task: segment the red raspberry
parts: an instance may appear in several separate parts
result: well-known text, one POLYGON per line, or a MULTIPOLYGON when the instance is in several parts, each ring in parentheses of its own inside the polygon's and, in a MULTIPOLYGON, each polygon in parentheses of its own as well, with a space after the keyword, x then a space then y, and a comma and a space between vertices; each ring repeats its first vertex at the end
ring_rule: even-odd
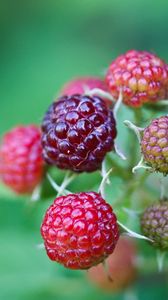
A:
POLYGON ((62 169, 69 169, 76 172, 90 172, 99 169, 104 158, 107 152, 112 150, 114 145, 114 140, 116 136, 116 132, 115 121, 112 113, 107 107, 102 99, 96 96, 91 97, 79 95, 74 95, 72 96, 64 96, 50 106, 46 114, 42 125, 43 135, 42 139, 43 151, 43 156, 46 162, 50 164, 55 165, 62 169))
POLYGON ((3 182, 17 193, 30 193, 42 179, 43 171, 42 149, 41 146, 41 134, 39 128, 33 125, 27 126, 20 126, 13 129, 9 132, 4 135, 0 148, 0 176, 3 182))
POLYGON ((109 291, 119 291, 131 285, 134 281, 136 277, 137 270, 135 265, 136 261, 136 254, 137 252, 136 245, 133 240, 125 237, 120 237, 113 253, 107 258, 106 263, 107 267, 107 271, 105 270, 103 265, 101 263, 97 266, 91 268, 88 272, 88 278, 99 287, 104 290, 109 291), (109 276, 111 279, 110 281, 109 276))
POLYGON ((111 64, 107 72, 106 81, 112 95, 116 99, 118 99, 120 89, 122 88, 123 96, 123 100, 126 105, 134 107, 139 107, 143 105, 143 103, 149 102, 154 103, 159 100, 167 98, 168 92, 168 68, 164 61, 159 58, 153 54, 145 51, 140 51, 132 50, 120 56, 115 60, 111 64))
POLYGON ((141 143, 141 149, 145 160, 147 164, 153 168, 153 169, 162 173, 167 176, 168 172, 168 116, 161 116, 160 118, 154 119, 148 127, 144 130, 141 143))
POLYGON ((111 207, 98 193, 92 192, 82 192, 84 193, 70 194, 67 196, 62 196, 55 199, 54 203, 50 206, 45 215, 41 228, 41 232, 44 242, 47 254, 51 260, 58 262, 71 269, 87 269, 103 261, 107 256, 113 252, 119 236, 118 226, 116 221, 116 217, 111 207))
MULTIPOLYGON (((61 92, 61 95, 64 95, 71 96, 75 94, 85 94, 86 88, 90 90, 92 90, 96 88, 100 89, 106 92, 108 92, 108 89, 105 83, 102 79, 95 77, 79 77, 67 83, 63 88, 61 92)), ((108 106, 113 104, 110 102, 108 98, 107 100, 106 98, 102 100, 104 100, 108 106)))

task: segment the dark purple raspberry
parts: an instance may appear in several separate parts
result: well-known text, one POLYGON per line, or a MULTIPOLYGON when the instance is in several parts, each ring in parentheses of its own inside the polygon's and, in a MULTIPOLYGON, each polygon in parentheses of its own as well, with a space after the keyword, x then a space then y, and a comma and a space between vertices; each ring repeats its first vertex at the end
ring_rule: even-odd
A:
POLYGON ((114 146, 114 140, 116 136, 116 124, 112 112, 107 107, 104 101, 100 98, 96 96, 91 97, 86 95, 84 96, 76 94, 72 96, 64 96, 59 98, 58 101, 53 103, 49 108, 44 118, 42 126, 43 135, 42 139, 43 153, 43 157, 48 164, 55 165, 62 169, 69 169, 76 172, 90 172, 99 169, 106 153, 112 150, 114 146))
POLYGON ((141 227, 143 234, 152 240, 153 240, 153 246, 154 246, 162 250, 168 250, 168 201, 161 201, 159 202, 154 204, 148 207, 143 214, 141 218, 141 227))
POLYGON ((141 144, 141 149, 145 159, 146 163, 150 166, 155 170, 160 172, 167 176, 168 172, 168 116, 161 116, 160 118, 154 119, 148 127, 144 130, 142 139, 141 144))
POLYGON ((52 205, 48 208, 41 226, 41 232, 47 253, 50 259, 62 264, 66 267, 72 269, 87 269, 101 262, 109 255, 113 252, 119 237, 119 232, 116 217, 110 205, 102 198, 100 194, 93 192, 70 194, 66 196, 62 196, 55 199, 52 205))

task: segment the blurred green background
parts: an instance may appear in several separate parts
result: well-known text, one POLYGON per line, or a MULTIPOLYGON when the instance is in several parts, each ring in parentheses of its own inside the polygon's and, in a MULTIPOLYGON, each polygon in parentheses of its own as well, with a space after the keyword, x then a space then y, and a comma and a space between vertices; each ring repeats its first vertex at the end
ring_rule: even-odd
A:
MULTIPOLYGON (((108 65, 116 56, 132 48, 152 51, 168 61, 168 42, 167 37, 168 1, 164 0, 157 1, 147 0, 136 1, 130 0, 80 0, 50 0, 46 1, 40 0, 17 0, 0 0, 0 121, 0 135, 17 124, 40 123, 45 110, 57 94, 61 86, 67 81, 79 75, 97 75, 103 76, 108 65)), ((157 267, 154 262, 155 275, 141 274, 132 289, 118 295, 107 294, 98 290, 85 279, 85 272, 75 272, 69 271, 58 265, 50 262, 43 250, 37 249, 37 245, 42 242, 39 231, 42 217, 51 200, 35 205, 29 203, 29 199, 15 196, 1 186, 0 209, 0 299, 4 300, 27 299, 37 300, 96 299, 150 300, 168 300, 168 283, 165 275, 157 275, 157 267)), ((143 242, 139 242, 144 254, 154 257, 155 253, 143 242)), ((77 189, 82 190, 87 187, 87 182, 80 181, 77 189)), ((93 179, 90 184, 96 185, 97 175, 93 175, 93 179)))

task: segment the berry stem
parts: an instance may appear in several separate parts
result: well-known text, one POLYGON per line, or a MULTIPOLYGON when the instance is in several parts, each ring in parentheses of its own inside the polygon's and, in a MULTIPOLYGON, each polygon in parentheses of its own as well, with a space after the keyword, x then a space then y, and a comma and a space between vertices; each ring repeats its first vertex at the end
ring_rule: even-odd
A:
POLYGON ((65 185, 63 190, 61 187, 61 193, 60 192, 60 187, 53 179, 49 173, 46 174, 48 175, 46 175, 51 185, 57 193, 61 194, 66 195, 72 193, 66 189, 65 190, 65 185))
POLYGON ((147 240, 151 242, 152 242, 154 241, 145 236, 135 232, 131 230, 119 221, 117 221, 118 225, 123 229, 124 229, 126 234, 129 236, 139 239, 142 239, 147 240))
POLYGON ((60 189, 57 195, 57 197, 61 195, 62 193, 63 191, 64 193, 65 188, 72 182, 77 175, 77 174, 70 172, 72 171, 67 171, 69 172, 66 172, 64 179, 60 187, 60 189))
POLYGON ((117 101, 115 105, 114 106, 113 113, 116 120, 117 122, 118 112, 121 106, 123 100, 122 91, 121 89, 119 95, 119 96, 117 101))
POLYGON ((115 102, 113 97, 112 97, 110 93, 106 92, 105 91, 98 88, 95 88, 91 90, 89 89, 88 91, 87 88, 85 93, 89 96, 93 96, 96 95, 102 98, 105 98, 109 100, 113 103, 115 102))
MULTIPOLYGON (((107 172, 106 163, 106 159, 104 159, 102 163, 101 175, 103 179, 105 177, 107 172)), ((110 181, 108 177, 106 180, 107 184, 110 184, 110 181)))
POLYGON ((105 192, 105 188, 106 182, 109 176, 113 169, 112 168, 104 175, 99 187, 99 193, 103 196, 101 197, 106 198, 105 192))
POLYGON ((114 148, 116 153, 122 160, 126 160, 127 159, 123 152, 120 150, 116 142, 115 141, 114 148))
POLYGON ((106 272, 107 277, 110 282, 113 282, 113 280, 109 271, 109 267, 105 259, 102 263, 104 268, 105 274, 106 272))
POLYGON ((143 211, 141 210, 136 211, 132 209, 126 208, 128 207, 123 207, 122 209, 126 214, 127 212, 128 216, 133 217, 141 215, 143 211))
POLYGON ((136 173, 137 170, 142 168, 148 170, 152 170, 152 168, 148 166, 147 167, 144 163, 144 158, 142 155, 141 158, 137 165, 133 167, 132 172, 135 173, 136 173))
POLYGON ((129 129, 134 130, 132 131, 136 134, 139 144, 141 141, 141 133, 144 129, 145 128, 138 127, 131 122, 132 121, 126 120, 125 119, 124 123, 129 129))

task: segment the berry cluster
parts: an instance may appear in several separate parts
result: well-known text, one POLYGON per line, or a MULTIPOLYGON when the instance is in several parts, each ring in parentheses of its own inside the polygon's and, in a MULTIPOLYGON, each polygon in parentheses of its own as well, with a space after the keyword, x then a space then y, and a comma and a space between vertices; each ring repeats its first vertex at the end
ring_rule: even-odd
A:
MULTIPOLYGON (((116 141, 118 119, 115 120, 119 101, 133 109, 137 117, 141 107, 145 108, 146 102, 156 107, 168 96, 168 67, 166 63, 155 55, 148 52, 131 50, 115 59, 111 64, 104 80, 94 77, 82 77, 71 81, 62 88, 59 98, 50 105, 42 121, 41 130, 36 125, 18 126, 3 136, 0 147, 0 178, 8 186, 19 194, 32 193, 37 186, 41 184, 47 170, 52 166, 78 173, 101 170, 103 162, 108 152, 117 150, 116 141), (120 98, 116 106, 114 104, 120 98)), ((104 199, 103 193, 90 192, 70 193, 66 195, 67 190, 60 191, 67 196, 58 196, 47 210, 41 226, 41 232, 48 257, 52 260, 58 262, 71 269, 87 269, 102 262, 110 255, 108 262, 110 267, 115 256, 111 256, 119 238, 119 230, 116 217, 111 207, 104 199)), ((139 138, 142 155, 143 167, 149 168, 155 172, 159 172, 166 176, 168 172, 168 116, 164 115, 151 121, 150 125, 143 129, 132 124, 139 138)), ((166 201, 162 201, 147 208, 141 218, 142 233, 149 239, 152 244, 162 250, 168 249, 168 206, 166 201)), ((122 247, 116 247, 115 253, 120 253, 119 260, 129 276, 122 277, 119 272, 120 284, 118 281, 116 286, 126 286, 135 276, 135 270, 132 260, 132 251, 127 242, 123 242, 122 247), (129 253, 128 257, 120 250, 123 246, 129 253), (128 264, 124 264, 127 258, 128 264)), ((134 178, 130 171, 130 165, 122 173, 122 167, 113 161, 111 166, 117 169, 120 177, 127 181, 125 185, 131 186, 134 178)), ((119 222, 119 225, 137 237, 138 235, 128 229, 119 222)), ((95 272, 99 272, 99 267, 95 267, 95 272)), ((106 176, 109 172, 101 172, 106 176)), ((106 177, 101 182, 106 183, 106 177)))

